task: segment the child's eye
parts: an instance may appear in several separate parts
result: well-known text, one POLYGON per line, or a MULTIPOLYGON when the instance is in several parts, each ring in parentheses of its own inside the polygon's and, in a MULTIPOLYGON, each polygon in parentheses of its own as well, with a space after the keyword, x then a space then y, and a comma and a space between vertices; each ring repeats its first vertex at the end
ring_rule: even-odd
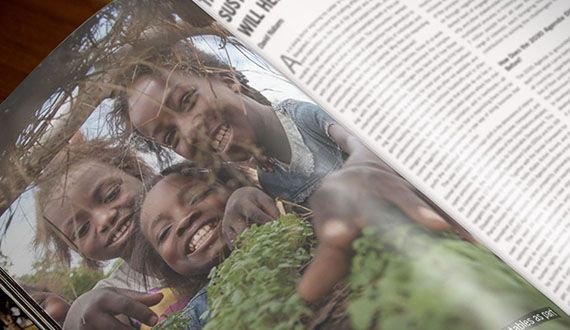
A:
POLYGON ((184 94, 180 100, 180 109, 185 110, 186 110, 186 107, 190 104, 192 100, 192 96, 194 95, 196 91, 195 89, 191 89, 190 91, 184 94))
POLYGON ((103 199, 104 204, 105 203, 108 203, 114 201, 118 196, 121 190, 121 185, 119 184, 114 184, 106 193, 103 199))
POLYGON ((164 136, 163 140, 163 144, 170 147, 175 148, 176 130, 175 128, 169 128, 165 135, 164 136))
POLYGON ((171 230, 172 226, 173 225, 169 225, 165 227, 158 233, 157 239, 158 243, 162 243, 168 236, 171 230))
POLYGON ((79 228, 78 227, 74 236, 75 239, 80 239, 86 236, 89 230, 90 226, 89 222, 84 222, 86 223, 82 224, 79 228))

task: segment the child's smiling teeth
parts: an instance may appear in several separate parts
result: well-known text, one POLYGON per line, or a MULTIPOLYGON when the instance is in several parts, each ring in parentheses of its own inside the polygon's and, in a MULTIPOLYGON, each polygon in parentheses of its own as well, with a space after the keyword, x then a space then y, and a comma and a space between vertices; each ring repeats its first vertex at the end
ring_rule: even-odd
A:
POLYGON ((111 239, 111 244, 115 242, 118 238, 122 237, 128 228, 130 223, 130 221, 128 221, 120 227, 113 235, 111 239))
POLYGON ((224 124, 218 129, 212 142, 212 146, 215 151, 218 152, 222 152, 229 141, 230 135, 230 126, 226 124, 224 124))
POLYGON ((200 228, 193 236, 189 244, 189 249, 190 253, 192 253, 198 249, 206 242, 207 242, 214 232, 214 226, 210 224, 207 224, 200 228))

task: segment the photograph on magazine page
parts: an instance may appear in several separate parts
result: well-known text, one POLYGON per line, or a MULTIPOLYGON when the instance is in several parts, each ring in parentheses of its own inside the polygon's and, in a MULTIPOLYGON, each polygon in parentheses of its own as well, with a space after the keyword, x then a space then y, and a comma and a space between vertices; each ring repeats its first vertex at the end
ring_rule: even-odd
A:
POLYGON ((14 330, 19 330, 23 329, 30 330, 37 330, 38 328, 28 316, 24 312, 13 299, 12 299, 0 288, 0 324, 3 329, 14 330))
MULTIPOLYGON (((45 311, 65 329, 510 329, 570 329, 570 317, 434 206, 331 116, 189 0, 117 0, 92 17, 64 42, 0 105, 1 159, 0 198, 0 264, 45 311)), ((226 1, 228 11, 240 1, 226 1)))

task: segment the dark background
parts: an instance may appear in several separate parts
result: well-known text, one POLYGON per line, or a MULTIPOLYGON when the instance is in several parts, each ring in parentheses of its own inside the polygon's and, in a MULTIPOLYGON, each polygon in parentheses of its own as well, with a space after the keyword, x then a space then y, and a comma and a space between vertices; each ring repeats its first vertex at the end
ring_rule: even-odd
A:
POLYGON ((74 30, 111 0, 0 0, 0 102, 4 100, 35 67, 74 30))

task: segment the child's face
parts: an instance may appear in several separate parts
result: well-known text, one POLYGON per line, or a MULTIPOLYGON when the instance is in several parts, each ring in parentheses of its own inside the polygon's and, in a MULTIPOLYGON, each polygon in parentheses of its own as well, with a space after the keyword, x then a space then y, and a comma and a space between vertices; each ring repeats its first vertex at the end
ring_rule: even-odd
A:
POLYGON ((182 275, 195 275, 207 273, 220 259, 227 250, 225 242, 221 234, 221 223, 224 213, 224 208, 230 193, 227 189, 217 184, 208 184, 201 180, 177 174, 171 174, 160 181, 147 193, 142 207, 141 218, 141 226, 143 233, 166 263, 175 271, 182 275))
POLYGON ((250 158, 255 144, 254 131, 245 114, 244 97, 239 92, 239 85, 232 81, 227 83, 216 78, 203 78, 180 71, 164 72, 162 76, 156 75, 146 75, 135 81, 128 97, 130 122, 142 135, 172 149, 186 159, 195 160, 200 153, 217 153, 231 161, 242 161, 250 158))
POLYGON ((93 260, 103 261, 127 255, 129 251, 126 251, 127 242, 134 229, 134 202, 142 187, 141 181, 123 171, 111 166, 94 161, 87 161, 73 168, 60 181, 58 186, 54 188, 54 199, 44 207, 44 216, 50 221, 76 245, 80 253, 93 260))

